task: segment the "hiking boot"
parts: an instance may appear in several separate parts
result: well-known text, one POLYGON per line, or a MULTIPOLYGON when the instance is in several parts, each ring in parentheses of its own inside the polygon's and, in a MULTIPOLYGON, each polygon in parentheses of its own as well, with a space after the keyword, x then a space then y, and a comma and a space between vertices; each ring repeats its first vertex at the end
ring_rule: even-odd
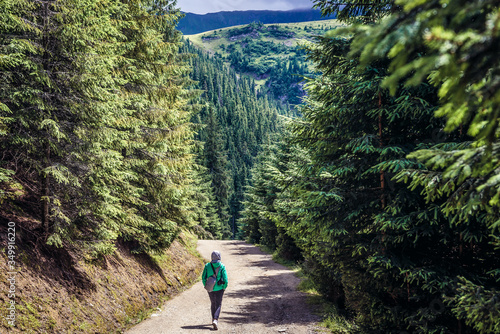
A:
POLYGON ((212 323, 213 327, 214 330, 218 330, 218 320, 214 319, 212 323))

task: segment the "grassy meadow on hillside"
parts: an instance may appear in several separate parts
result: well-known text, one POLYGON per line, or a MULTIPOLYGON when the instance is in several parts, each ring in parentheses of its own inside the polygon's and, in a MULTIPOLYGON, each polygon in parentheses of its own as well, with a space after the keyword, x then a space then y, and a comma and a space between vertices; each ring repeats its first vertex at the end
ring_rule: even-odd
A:
POLYGON ((337 20, 326 20, 295 23, 269 24, 256 23, 214 30, 194 35, 186 35, 185 39, 216 57, 221 57, 225 63, 234 68, 238 73, 249 75, 255 79, 257 87, 261 88, 265 86, 274 97, 286 103, 295 104, 300 103, 300 99, 304 94, 301 86, 302 76, 311 76, 314 72, 311 63, 307 61, 303 45, 313 41, 316 36, 320 36, 336 28, 340 25, 337 20))
POLYGON ((185 35, 185 38, 189 40, 196 45, 212 53, 218 52, 223 56, 227 56, 228 52, 224 49, 230 44, 234 44, 235 40, 230 38, 234 36, 242 36, 249 33, 245 31, 250 27, 259 32, 259 39, 266 41, 270 41, 276 44, 284 44, 287 46, 295 46, 299 43, 310 40, 317 35, 322 35, 328 31, 334 29, 341 24, 336 20, 332 19, 333 20, 314 21, 291 23, 263 24, 255 23, 230 27, 226 28, 213 30, 197 34, 189 35, 185 35), (279 31, 294 33, 291 37, 285 36, 281 36, 271 33, 277 26, 279 31), (226 46, 221 48, 221 44, 226 46))

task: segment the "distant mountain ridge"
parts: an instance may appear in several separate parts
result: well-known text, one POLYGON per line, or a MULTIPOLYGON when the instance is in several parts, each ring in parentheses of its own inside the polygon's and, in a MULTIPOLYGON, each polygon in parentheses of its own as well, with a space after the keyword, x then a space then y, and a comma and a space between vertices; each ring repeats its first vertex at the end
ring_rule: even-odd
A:
POLYGON ((177 27, 184 35, 190 35, 212 30, 233 26, 247 24, 254 22, 261 22, 265 24, 276 23, 289 23, 333 19, 333 16, 326 17, 322 17, 320 10, 308 9, 295 9, 297 10, 283 11, 259 10, 237 11, 224 11, 213 13, 202 14, 184 13, 185 17, 181 19, 177 27))

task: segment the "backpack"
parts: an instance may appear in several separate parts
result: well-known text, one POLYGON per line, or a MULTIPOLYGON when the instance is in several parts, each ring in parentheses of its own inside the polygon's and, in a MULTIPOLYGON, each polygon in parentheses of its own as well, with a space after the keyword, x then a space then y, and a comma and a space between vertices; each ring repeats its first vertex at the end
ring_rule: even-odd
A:
POLYGON ((219 272, 221 267, 219 265, 217 273, 215 270, 212 263, 209 264, 211 264, 214 275, 209 276, 207 279, 206 283, 205 288, 208 292, 212 292, 214 287, 217 282, 217 278, 216 278, 219 272))

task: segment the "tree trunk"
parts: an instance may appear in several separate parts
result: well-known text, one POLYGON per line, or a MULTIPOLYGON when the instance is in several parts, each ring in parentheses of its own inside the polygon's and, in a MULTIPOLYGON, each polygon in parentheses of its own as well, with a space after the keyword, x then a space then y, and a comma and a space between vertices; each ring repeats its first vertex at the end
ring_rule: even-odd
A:
MULTIPOLYGON (((49 175, 42 171, 42 195, 41 199, 42 203, 42 226, 45 234, 48 235, 49 233, 49 206, 50 184, 49 175)), ((46 144, 46 152, 44 165, 44 169, 48 168, 50 163, 50 147, 48 141, 46 144)))
MULTIPOLYGON (((381 169, 380 173, 381 193, 381 205, 382 209, 384 209, 386 205, 385 192, 385 171, 381 169)), ((383 147, 382 130, 382 112, 379 113, 378 125, 379 145, 381 149, 383 147)), ((381 93, 379 90, 378 97, 378 104, 379 110, 382 106, 382 100, 381 93)))
MULTIPOLYGON (((49 206, 50 184, 49 176, 46 171, 50 164, 50 149, 49 138, 47 138, 47 142, 45 144, 45 153, 42 174, 41 172, 42 182, 41 200, 42 204, 42 227, 46 236, 49 234, 49 206)), ((42 43, 44 48, 43 65, 45 71, 48 72, 49 68, 48 64, 50 57, 48 50, 49 40, 49 13, 48 2, 43 2, 43 15, 44 33, 42 39, 42 43)))

